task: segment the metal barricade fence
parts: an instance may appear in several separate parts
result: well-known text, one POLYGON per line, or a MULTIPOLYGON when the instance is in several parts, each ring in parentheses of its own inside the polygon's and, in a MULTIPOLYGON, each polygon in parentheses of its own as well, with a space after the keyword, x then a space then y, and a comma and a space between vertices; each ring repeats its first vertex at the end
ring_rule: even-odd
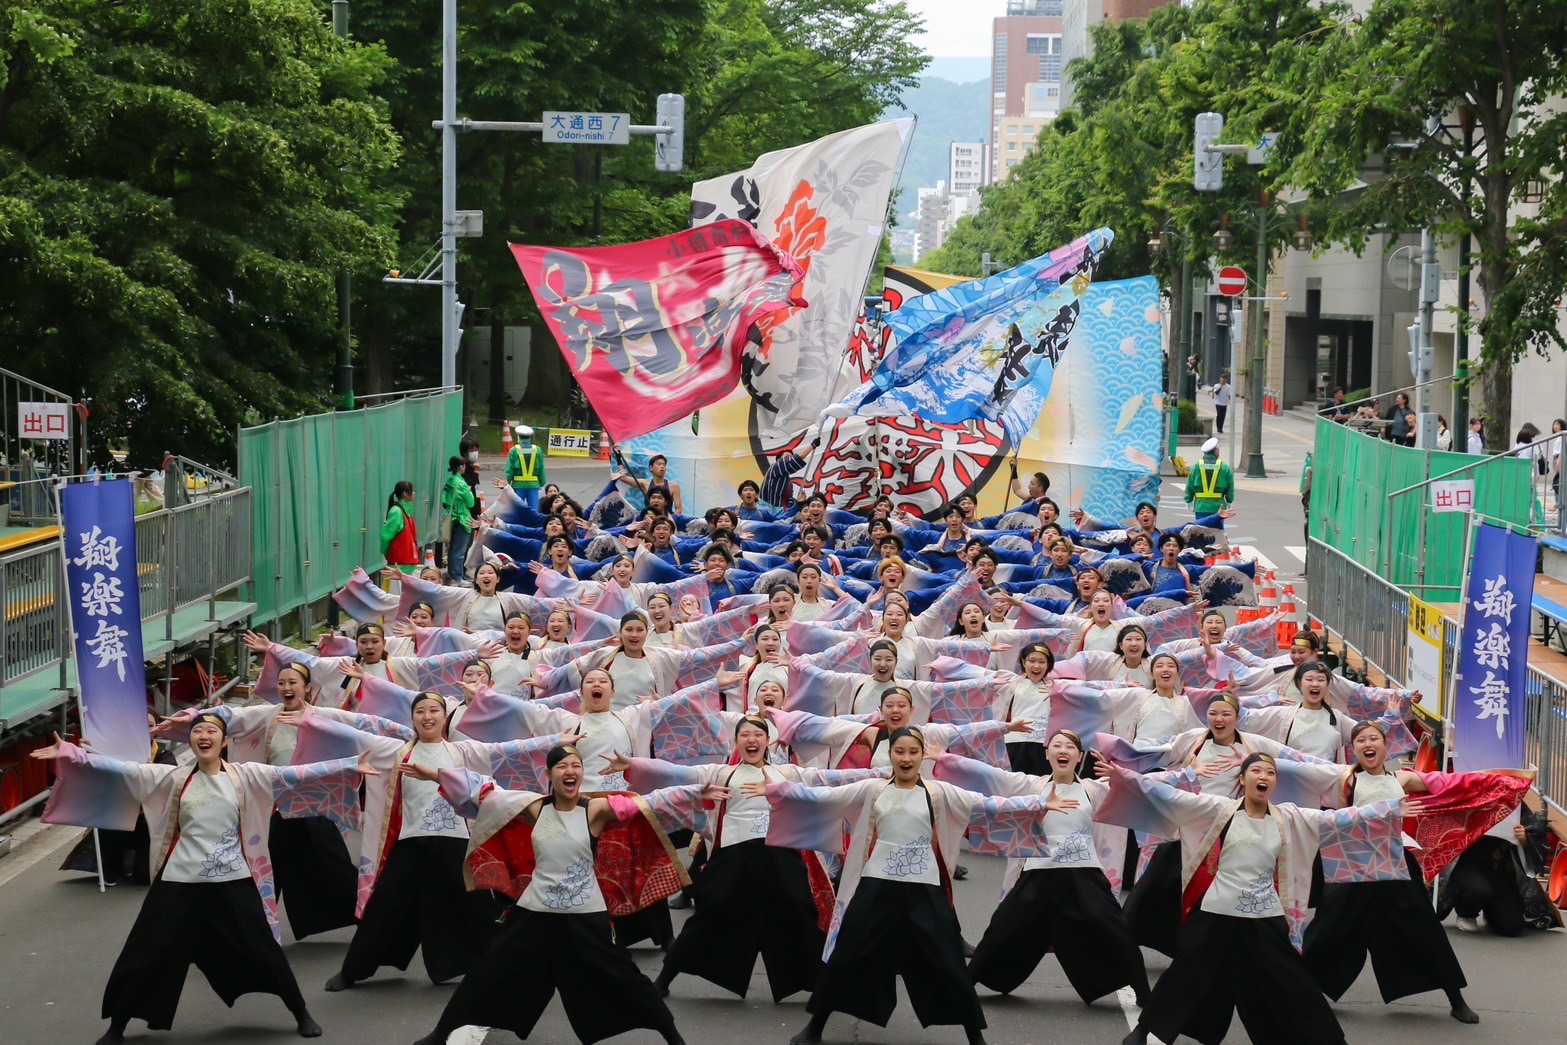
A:
MULTIPOLYGON (((1320 541, 1311 538, 1307 549, 1310 583, 1309 614, 1356 651, 1394 685, 1407 685, 1409 592, 1386 581, 1320 541)), ((1560 814, 1567 815, 1567 686, 1532 666, 1528 670, 1524 720, 1527 724, 1525 748, 1527 762, 1537 767, 1537 789, 1560 814)), ((1444 615, 1442 640, 1445 671, 1450 674, 1458 658, 1459 624, 1444 615)))
POLYGON ((3 610, 3 662, 0 666, 0 689, 8 682, 60 664, 59 638, 65 630, 62 565, 58 545, 47 545, 18 551, 0 558, 0 606, 3 610))
POLYGON ((1311 615, 1350 644, 1370 663, 1390 678, 1401 680, 1407 677, 1408 593, 1313 537, 1308 544, 1309 607, 1311 615))

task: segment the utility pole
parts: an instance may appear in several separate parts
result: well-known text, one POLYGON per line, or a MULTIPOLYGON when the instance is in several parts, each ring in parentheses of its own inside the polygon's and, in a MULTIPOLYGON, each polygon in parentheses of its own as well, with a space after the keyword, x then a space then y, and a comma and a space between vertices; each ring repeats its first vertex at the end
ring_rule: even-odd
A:
POLYGON ((1265 368, 1266 311, 1262 303, 1266 297, 1270 255, 1268 239, 1268 220, 1271 214, 1271 197, 1264 191, 1257 213, 1256 300, 1252 309, 1252 354, 1247 407, 1247 423, 1246 442, 1248 454, 1247 473, 1248 478, 1266 478, 1266 471, 1262 449, 1262 405, 1264 396, 1265 368))
MULTIPOLYGON (((352 352, 351 319, 351 274, 345 269, 338 272, 336 279, 338 318, 337 358, 334 379, 334 395, 338 409, 350 410, 355 406, 352 352)), ((332 0, 332 20, 334 35, 339 39, 346 39, 349 34, 349 0, 332 0)))
MULTIPOLYGON (((1436 448, 1436 418, 1431 409, 1431 394, 1430 387, 1434 358, 1433 333, 1435 307, 1440 294, 1441 269, 1437 256, 1436 238, 1433 230, 1428 224, 1422 231, 1422 272, 1420 289, 1419 336, 1412 355, 1412 372, 1416 382, 1417 446, 1428 451, 1436 448)), ((1426 132, 1433 138, 1441 133, 1441 118, 1432 117, 1427 120, 1426 132)))
POLYGON ((458 222, 457 213, 457 43, 458 35, 457 0, 442 0, 442 132, 441 287, 441 386, 449 388, 457 385, 456 358, 461 332, 459 324, 461 307, 457 295, 457 254, 458 222))

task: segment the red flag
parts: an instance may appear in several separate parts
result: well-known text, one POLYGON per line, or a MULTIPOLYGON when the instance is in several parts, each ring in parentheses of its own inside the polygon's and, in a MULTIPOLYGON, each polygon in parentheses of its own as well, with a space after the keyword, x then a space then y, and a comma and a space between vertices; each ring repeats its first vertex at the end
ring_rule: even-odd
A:
POLYGON ((656 430, 724 397, 740 383, 742 356, 756 322, 776 310, 805 305, 794 296, 805 274, 795 260, 743 221, 728 220, 652 240, 604 248, 510 247, 545 319, 575 375, 612 438, 618 442, 656 430))

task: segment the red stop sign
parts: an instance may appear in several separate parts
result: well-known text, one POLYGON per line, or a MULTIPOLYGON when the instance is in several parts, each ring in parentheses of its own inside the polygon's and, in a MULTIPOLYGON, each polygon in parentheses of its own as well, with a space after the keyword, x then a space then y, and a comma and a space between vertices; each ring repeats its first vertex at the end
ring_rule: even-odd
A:
POLYGON ((1221 269, 1218 275, 1218 284, 1219 292, 1225 296, 1236 297, 1244 295, 1247 288, 1247 275, 1244 269, 1234 266, 1228 266, 1221 269))

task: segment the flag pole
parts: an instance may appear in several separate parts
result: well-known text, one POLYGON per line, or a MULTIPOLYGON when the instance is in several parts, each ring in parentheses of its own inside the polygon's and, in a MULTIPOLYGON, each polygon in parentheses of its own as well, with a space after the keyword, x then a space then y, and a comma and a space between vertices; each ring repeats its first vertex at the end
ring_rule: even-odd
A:
MULTIPOLYGON (((1455 713, 1460 683, 1462 679, 1462 649, 1455 649, 1455 665, 1450 677, 1448 698, 1444 703, 1444 770, 1451 772, 1454 761, 1453 752, 1456 746, 1456 720, 1455 713)), ((1465 531, 1465 547, 1463 559, 1463 572, 1459 594, 1460 612, 1458 621, 1460 646, 1464 632, 1465 619, 1469 610, 1468 593, 1476 532, 1482 521, 1479 513, 1469 512, 1469 523, 1465 531)))

